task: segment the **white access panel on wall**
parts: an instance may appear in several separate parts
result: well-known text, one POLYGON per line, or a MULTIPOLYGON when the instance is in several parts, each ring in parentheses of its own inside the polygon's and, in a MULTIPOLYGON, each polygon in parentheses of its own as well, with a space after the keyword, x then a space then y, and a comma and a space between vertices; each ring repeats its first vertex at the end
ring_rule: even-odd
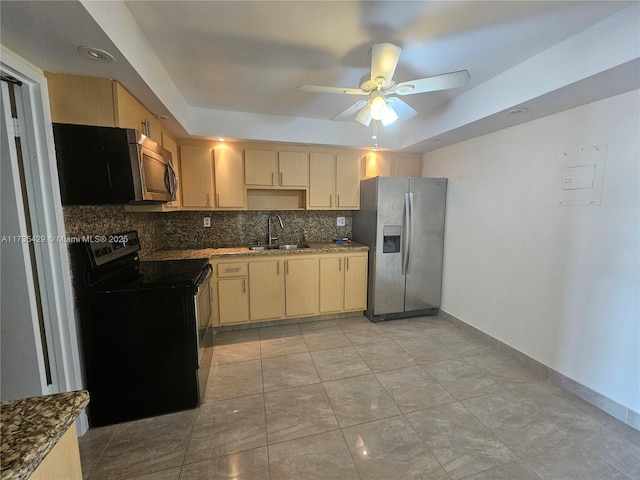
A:
POLYGON ((592 206, 597 206, 601 204, 607 148, 607 144, 589 147, 584 147, 576 152, 563 152, 557 156, 559 170, 558 179, 558 188, 556 192, 554 204, 561 206, 577 206, 581 205, 592 206))

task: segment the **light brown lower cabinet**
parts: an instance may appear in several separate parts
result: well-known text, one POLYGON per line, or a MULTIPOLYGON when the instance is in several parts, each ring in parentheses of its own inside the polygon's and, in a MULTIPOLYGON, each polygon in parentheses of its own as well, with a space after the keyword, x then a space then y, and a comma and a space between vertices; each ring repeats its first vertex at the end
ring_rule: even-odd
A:
POLYGON ((36 469, 29 478, 32 480, 83 480, 76 426, 74 422, 62 436, 36 469))
POLYGON ((364 310, 366 306, 367 284, 367 251, 339 254, 306 254, 272 255, 253 258, 241 263, 234 259, 211 259, 214 268, 213 291, 213 325, 239 324, 250 322, 259 322, 289 318, 308 317, 321 314, 364 310))
POLYGON ((286 317, 297 317, 315 315, 318 311, 318 258, 302 255, 298 257, 291 255, 284 260, 285 266, 286 317))
POLYGON ((345 255, 327 256, 319 259, 320 273, 320 313, 325 314, 366 309, 367 279, 367 253, 345 255))
POLYGON ((250 307, 250 317, 252 321, 264 321, 282 318, 284 314, 285 299, 284 264, 283 260, 275 259, 276 260, 253 261, 249 263, 250 307))
POLYGON ((217 319, 219 325, 245 323, 249 321, 249 295, 247 262, 239 262, 235 261, 219 264, 214 266, 215 278, 212 282, 213 290, 213 300, 214 324, 217 319))

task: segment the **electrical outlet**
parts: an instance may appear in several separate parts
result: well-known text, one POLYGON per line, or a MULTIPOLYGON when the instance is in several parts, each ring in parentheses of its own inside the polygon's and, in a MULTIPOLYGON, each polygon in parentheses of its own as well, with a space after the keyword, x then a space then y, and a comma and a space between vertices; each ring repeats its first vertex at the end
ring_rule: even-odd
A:
POLYGON ((203 227, 211 227, 211 217, 204 217, 203 227))
POLYGON ((339 226, 345 226, 346 224, 346 222, 345 217, 337 217, 337 220, 336 225, 339 226))

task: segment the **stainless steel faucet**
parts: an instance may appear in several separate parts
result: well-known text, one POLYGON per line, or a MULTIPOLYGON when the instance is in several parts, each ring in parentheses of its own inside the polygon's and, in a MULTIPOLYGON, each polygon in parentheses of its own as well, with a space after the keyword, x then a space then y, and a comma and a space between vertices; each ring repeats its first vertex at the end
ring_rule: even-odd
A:
POLYGON ((280 216, 277 214, 271 214, 268 219, 268 245, 273 245, 275 241, 276 242, 277 242, 279 237, 277 236, 273 236, 272 231, 272 219, 275 217, 279 222, 281 229, 284 229, 284 225, 282 220, 280 216))

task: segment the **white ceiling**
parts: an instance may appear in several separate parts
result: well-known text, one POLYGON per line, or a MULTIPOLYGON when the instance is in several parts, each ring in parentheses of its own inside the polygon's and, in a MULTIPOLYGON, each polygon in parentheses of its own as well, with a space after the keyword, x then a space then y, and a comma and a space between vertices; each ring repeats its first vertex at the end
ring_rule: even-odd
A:
POLYGON ((1 44, 44 70, 117 78, 154 113, 171 115, 184 133, 208 136, 222 135, 246 140, 287 141, 370 148, 372 130, 354 122, 333 122, 329 120, 359 99, 352 96, 304 93, 295 88, 301 84, 358 87, 360 77, 369 72, 369 51, 373 43, 390 42, 403 48, 396 74, 398 82, 465 69, 472 75, 468 85, 460 89, 402 97, 421 114, 379 132, 381 146, 421 152, 587 102, 640 87, 637 51, 618 55, 620 60, 604 58, 616 42, 624 42, 627 36, 602 41, 602 32, 619 31, 625 17, 636 16, 631 33, 638 34, 637 2, 599 1, 410 1, 194 1, 93 1, 31 2, 1 0, 1 44), (98 64, 75 54, 77 46, 90 45, 112 52, 117 61, 109 65, 98 64), (589 52, 576 53, 571 38, 583 38, 595 44, 582 44, 582 50, 596 51, 600 47, 605 55, 594 58, 579 58, 589 52), (593 63, 591 71, 578 72, 571 62, 593 63), (524 105, 529 109, 522 115, 506 115, 502 112, 524 105), (631 9, 626 16, 618 12, 626 8, 631 9), (563 51, 569 58, 556 58, 563 51))

